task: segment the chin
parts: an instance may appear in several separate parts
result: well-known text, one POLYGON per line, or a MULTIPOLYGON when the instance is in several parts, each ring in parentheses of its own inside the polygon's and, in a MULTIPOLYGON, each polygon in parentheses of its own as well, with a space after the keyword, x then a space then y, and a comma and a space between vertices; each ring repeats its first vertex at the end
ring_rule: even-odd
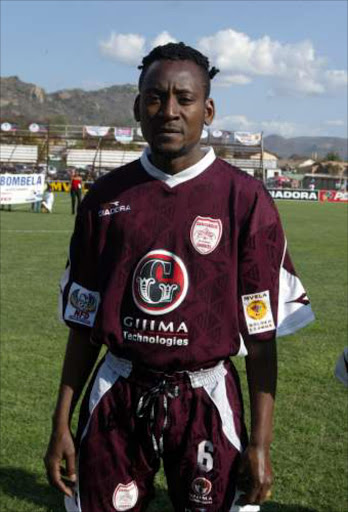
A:
POLYGON ((166 155, 171 156, 179 156, 186 153, 186 148, 181 146, 176 145, 174 144, 164 143, 158 144, 159 143, 149 146, 151 147, 151 151, 154 153, 160 154, 164 156, 166 155))

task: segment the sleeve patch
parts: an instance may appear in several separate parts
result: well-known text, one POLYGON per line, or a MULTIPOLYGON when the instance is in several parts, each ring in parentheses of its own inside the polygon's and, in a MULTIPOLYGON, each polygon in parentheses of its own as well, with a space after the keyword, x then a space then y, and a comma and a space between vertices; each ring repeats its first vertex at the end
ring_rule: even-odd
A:
POLYGON ((64 316, 65 320, 83 325, 87 327, 93 327, 100 300, 100 294, 95 291, 91 291, 74 282, 71 286, 69 293, 68 300, 64 316))
POLYGON ((275 329, 270 300, 269 290, 261 292, 247 295, 242 295, 242 301, 244 314, 248 331, 250 335, 270 331, 275 329))

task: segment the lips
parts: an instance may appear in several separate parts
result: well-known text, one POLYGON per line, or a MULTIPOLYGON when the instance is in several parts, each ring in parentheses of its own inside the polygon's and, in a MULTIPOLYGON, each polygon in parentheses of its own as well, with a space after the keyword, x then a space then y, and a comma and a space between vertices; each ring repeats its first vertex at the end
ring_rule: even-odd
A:
POLYGON ((162 134, 176 134, 181 133, 181 130, 177 128, 161 128, 163 129, 159 129, 157 133, 162 134))

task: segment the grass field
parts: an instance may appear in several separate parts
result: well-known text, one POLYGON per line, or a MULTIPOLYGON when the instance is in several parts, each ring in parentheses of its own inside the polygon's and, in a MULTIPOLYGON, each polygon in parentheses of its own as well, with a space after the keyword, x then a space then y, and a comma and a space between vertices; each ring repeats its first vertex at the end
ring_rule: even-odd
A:
MULTIPOLYGON (((347 405, 345 388, 333 376, 335 362, 346 344, 347 328, 347 209, 345 205, 283 202, 278 205, 288 237, 291 254, 312 301, 317 321, 296 335, 279 340, 279 376, 274 443, 272 448, 275 482, 272 500, 263 507, 263 512, 347 512, 347 405)), ((12 212, 1 211, 1 342, 1 459, 0 512, 63 512, 61 496, 46 483, 42 461, 50 431, 50 417, 54 406, 67 333, 56 317, 58 284, 65 263, 68 243, 73 225, 68 195, 56 194, 55 212, 50 215, 32 213, 27 206, 15 207, 12 212)), ((157 501, 148 512, 172 512, 166 496, 164 479, 161 473, 157 481, 157 501)), ((242 360, 237 363, 245 387, 245 373, 242 360)))

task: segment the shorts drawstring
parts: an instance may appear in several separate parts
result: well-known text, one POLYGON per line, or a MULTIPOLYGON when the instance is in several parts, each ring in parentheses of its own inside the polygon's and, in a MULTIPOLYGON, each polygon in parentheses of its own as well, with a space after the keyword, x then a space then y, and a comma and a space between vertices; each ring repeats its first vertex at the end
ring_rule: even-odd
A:
POLYGON ((163 454, 163 440, 164 432, 168 424, 168 398, 172 399, 177 398, 180 394, 179 386, 171 384, 164 379, 157 385, 153 387, 147 392, 142 395, 139 400, 136 411, 137 417, 142 418, 147 417, 149 421, 150 432, 154 450, 158 457, 163 454), (164 419, 162 424, 160 436, 158 440, 156 439, 155 430, 155 417, 156 415, 155 410, 157 401, 161 396, 163 399, 164 419))

